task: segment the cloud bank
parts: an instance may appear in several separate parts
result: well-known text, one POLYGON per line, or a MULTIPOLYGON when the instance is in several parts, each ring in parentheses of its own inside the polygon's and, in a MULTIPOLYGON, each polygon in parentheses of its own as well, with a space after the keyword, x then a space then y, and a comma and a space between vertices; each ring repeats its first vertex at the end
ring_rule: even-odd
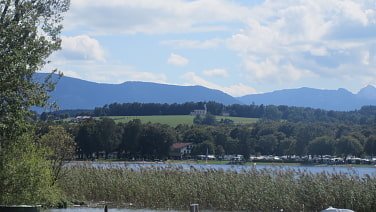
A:
MULTIPOLYGON (((74 0, 71 9, 65 19, 65 27, 67 31, 80 33, 71 37, 63 37, 63 50, 60 56, 66 60, 91 62, 100 65, 92 70, 102 68, 108 71, 112 61, 97 38, 103 38, 110 35, 124 36, 153 35, 160 37, 159 43, 161 48, 179 49, 179 52, 184 50, 195 51, 206 51, 212 49, 222 48, 235 53, 239 60, 230 68, 223 69, 197 68, 193 69, 182 78, 189 82, 225 91, 231 94, 251 92, 256 93, 255 87, 276 86, 281 87, 321 81, 351 84, 376 84, 376 3, 368 0, 265 0, 247 2, 239 0, 125 0, 121 1, 115 0, 101 1, 74 0), (235 69, 242 73, 233 74, 235 69), (229 86, 228 81, 236 82, 229 86), (214 78, 223 80, 213 82, 214 78)), ((128 65, 122 64, 126 73, 136 76, 138 71, 147 79, 169 82, 175 85, 174 78, 165 74, 155 73, 150 70, 139 70, 135 66, 130 69, 128 65)), ((193 57, 186 58, 173 52, 167 60, 167 65, 189 68, 191 64, 196 64, 193 57)), ((212 67, 225 67, 218 64, 212 64, 212 67)))

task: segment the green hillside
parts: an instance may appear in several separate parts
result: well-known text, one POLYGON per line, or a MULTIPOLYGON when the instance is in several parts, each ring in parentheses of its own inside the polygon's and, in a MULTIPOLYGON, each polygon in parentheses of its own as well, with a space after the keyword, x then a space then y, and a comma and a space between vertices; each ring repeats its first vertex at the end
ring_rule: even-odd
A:
MULTIPOLYGON (((140 119, 142 123, 149 123, 147 122, 156 123, 166 124, 173 127, 174 127, 180 124, 193 124, 193 122, 194 116, 186 115, 156 115, 154 116, 110 116, 107 118, 111 118, 114 120, 118 123, 125 123, 130 121, 131 120, 136 119, 140 119)), ((233 123, 235 124, 247 124, 256 122, 259 119, 255 118, 232 117, 216 116, 216 118, 219 122, 222 119, 229 119, 235 122, 233 123)))

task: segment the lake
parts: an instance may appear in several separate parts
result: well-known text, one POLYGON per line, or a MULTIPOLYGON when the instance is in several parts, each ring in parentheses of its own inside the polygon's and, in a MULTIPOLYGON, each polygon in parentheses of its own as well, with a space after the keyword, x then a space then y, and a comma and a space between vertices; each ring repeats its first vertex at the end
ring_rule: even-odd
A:
MULTIPOLYGON (((272 165, 257 165, 257 162, 253 165, 236 165, 214 164, 205 164, 203 163, 199 164, 195 163, 189 164, 180 164, 158 163, 133 163, 111 162, 112 163, 104 162, 105 163, 97 162, 88 162, 94 166, 111 167, 126 167, 134 169, 153 167, 157 168, 178 167, 188 171, 193 167, 193 168, 201 170, 212 169, 217 170, 221 169, 227 171, 237 171, 248 170, 253 168, 260 169, 268 169, 272 168, 291 169, 298 170, 306 172, 310 172, 314 174, 322 172, 333 173, 356 174, 362 177, 367 174, 376 177, 376 167, 361 167, 357 166, 353 167, 335 166, 308 166, 272 165)), ((69 163, 73 165, 78 163, 69 163)))
MULTIPOLYGON (((104 209, 102 208, 67 208, 65 209, 54 209, 42 210, 42 212, 104 212, 104 209)), ((142 209, 114 209, 110 208, 109 207, 108 212, 187 212, 189 211, 189 207, 187 207, 187 210, 162 210, 142 209)), ((214 212, 213 210, 200 210, 200 212, 214 212)), ((224 212, 226 211, 220 211, 216 210, 215 212, 224 212)), ((237 211, 233 211, 231 212, 235 212, 237 211)))
MULTIPOLYGON (((68 208, 66 209, 55 209, 43 210, 43 212, 104 212, 104 209, 102 208, 68 208)), ((107 210, 110 212, 182 212, 184 211, 171 210, 158 210, 140 209, 111 209, 111 208, 107 210)), ((189 211, 189 208, 186 210, 185 211, 189 211)))

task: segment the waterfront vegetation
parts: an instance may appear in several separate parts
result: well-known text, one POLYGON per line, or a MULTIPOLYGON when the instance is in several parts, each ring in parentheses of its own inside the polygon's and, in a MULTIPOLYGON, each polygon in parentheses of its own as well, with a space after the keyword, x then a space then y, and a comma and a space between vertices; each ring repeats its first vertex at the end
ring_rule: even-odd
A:
POLYGON ((222 169, 201 168, 199 169, 192 166, 188 170, 178 165, 173 165, 164 167, 154 166, 133 168, 116 166, 94 166, 88 164, 66 166, 70 173, 59 182, 60 187, 66 194, 66 199, 71 200, 90 202, 99 202, 103 201, 117 207, 185 209, 192 203, 198 203, 201 209, 222 210, 271 211, 319 211, 330 206, 341 208, 349 208, 356 211, 372 211, 376 206, 376 180, 375 175, 360 176, 354 172, 343 173, 335 172, 331 173, 323 172, 315 174, 298 169, 293 169, 278 167, 267 168, 259 170, 254 167, 249 169, 226 171, 222 169))

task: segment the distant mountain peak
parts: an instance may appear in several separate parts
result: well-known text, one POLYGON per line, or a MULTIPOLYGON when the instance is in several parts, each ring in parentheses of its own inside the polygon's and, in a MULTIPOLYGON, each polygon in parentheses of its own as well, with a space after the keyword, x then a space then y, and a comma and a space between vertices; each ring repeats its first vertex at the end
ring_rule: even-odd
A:
POLYGON ((359 91, 357 95, 358 97, 372 100, 376 100, 376 88, 374 86, 370 85, 367 86, 359 91))

